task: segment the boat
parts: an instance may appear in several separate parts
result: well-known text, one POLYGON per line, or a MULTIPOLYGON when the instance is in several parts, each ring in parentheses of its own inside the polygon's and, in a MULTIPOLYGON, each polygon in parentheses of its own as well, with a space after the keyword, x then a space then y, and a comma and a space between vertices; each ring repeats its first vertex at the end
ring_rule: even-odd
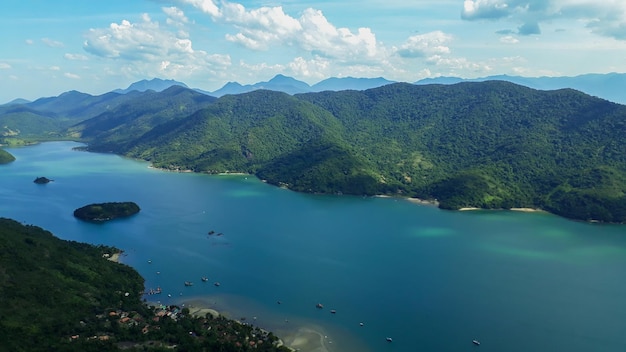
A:
POLYGON ((473 344, 478 346, 479 344, 480 346, 480 342, 477 340, 476 339, 472 340, 472 342, 473 344))
POLYGON ((186 286, 192 286, 193 284, 193 282, 187 281, 185 281, 184 284, 186 286))
POLYGON ((321 303, 317 303, 319 304, 316 304, 316 308, 321 309, 323 308, 323 305, 321 303))
POLYGON ((330 310, 331 315, 332 314, 335 314, 336 312, 336 310, 332 309, 334 310, 330 310))
POLYGON ((214 284, 216 287, 220 286, 220 283, 219 282, 215 282, 214 284))
POLYGON ((200 279, 204 282, 207 282, 208 280, 208 278, 207 277, 203 277, 200 279))
POLYGON ((388 342, 392 342, 393 341, 391 337, 387 337, 386 340, 388 342))

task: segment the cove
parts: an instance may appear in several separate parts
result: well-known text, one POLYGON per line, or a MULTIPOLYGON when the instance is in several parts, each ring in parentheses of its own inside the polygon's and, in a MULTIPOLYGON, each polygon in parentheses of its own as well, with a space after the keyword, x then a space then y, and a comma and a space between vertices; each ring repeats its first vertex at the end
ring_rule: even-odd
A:
POLYGON ((622 351, 626 346, 626 226, 576 222, 548 214, 501 211, 450 212, 400 199, 301 194, 268 185, 249 175, 216 176, 168 172, 150 168, 148 163, 113 155, 72 151, 79 144, 71 142, 51 142, 27 147, 6 149, 17 158, 15 162, 0 166, 0 216, 43 227, 62 239, 117 246, 125 251, 121 261, 137 269, 146 280, 146 289, 160 287, 163 293, 146 298, 165 303, 202 301, 236 319, 243 318, 284 337, 303 327, 323 332, 326 347, 332 351, 464 351, 478 348, 482 351, 622 351), (142 208, 139 215, 102 224, 86 223, 73 218, 72 211, 86 204, 132 200, 142 208), (55 181, 40 186, 32 181, 42 175, 55 181), (482 342, 479 347, 472 344, 473 338, 482 342))

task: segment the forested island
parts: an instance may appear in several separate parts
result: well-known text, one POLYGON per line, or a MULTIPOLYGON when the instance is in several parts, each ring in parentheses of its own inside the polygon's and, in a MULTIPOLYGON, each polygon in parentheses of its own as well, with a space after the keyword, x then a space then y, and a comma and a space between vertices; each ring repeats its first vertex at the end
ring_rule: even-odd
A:
POLYGON ((87 205, 77 209, 73 213, 75 217, 85 221, 96 222, 103 222, 112 220, 117 218, 128 217, 138 213, 140 210, 139 206, 133 202, 110 202, 106 203, 98 203, 87 205))
POLYGON ((0 149, 0 164, 4 164, 9 163, 15 160, 15 158, 13 155, 2 149, 0 149))
POLYGON ((18 352, 55 351, 163 351, 175 349, 181 351, 252 351, 250 341, 254 341, 255 351, 290 351, 285 347, 279 347, 277 337, 256 327, 227 319, 222 316, 214 317, 209 314, 203 317, 191 316, 188 309, 175 306, 148 307, 142 300, 144 280, 135 270, 126 265, 107 260, 111 254, 120 251, 112 247, 92 245, 58 239, 51 233, 35 226, 21 224, 11 219, 0 218, 0 302, 0 338, 2 350, 18 352))
POLYGON ((46 184, 52 181, 52 180, 42 176, 43 177, 37 177, 33 182, 37 184, 46 184))
MULTIPOLYGON (((538 208, 573 219, 626 224, 626 107, 570 89, 541 91, 502 81, 488 81, 441 85, 417 85, 397 83, 362 91, 332 91, 290 95, 276 91, 258 90, 249 93, 223 96, 217 99, 183 87, 175 86, 160 92, 136 93, 132 96, 111 94, 95 97, 74 91, 24 108, 22 119, 11 120, 33 136, 42 135, 85 142, 89 151, 109 152, 150 161, 155 167, 206 173, 239 172, 253 174, 269 183, 302 192, 362 195, 389 195, 434 200, 444 209, 475 207, 487 209, 538 208), (51 131, 39 131, 27 121, 39 121, 45 114, 64 117, 45 121, 58 123, 51 131), (83 108, 69 109, 72 104, 83 108)), ((14 106, 12 119, 19 109, 14 106)))

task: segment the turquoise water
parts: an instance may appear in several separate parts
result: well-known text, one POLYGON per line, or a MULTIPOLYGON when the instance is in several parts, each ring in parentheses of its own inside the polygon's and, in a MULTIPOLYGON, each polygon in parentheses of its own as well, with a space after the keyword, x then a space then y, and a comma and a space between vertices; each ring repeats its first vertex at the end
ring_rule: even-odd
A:
POLYGON ((163 294, 147 298, 165 303, 200 297, 235 318, 256 316, 256 324, 285 334, 299 326, 314 325, 326 334, 332 351, 467 351, 479 348, 483 351, 626 351, 626 226, 590 224, 571 221, 547 214, 498 211, 450 212, 400 199, 310 195, 277 188, 248 176, 216 176, 167 172, 149 168, 148 164, 111 155, 72 151, 73 142, 52 142, 29 147, 8 149, 18 160, 0 167, 0 216, 43 227, 63 239, 114 245, 126 251, 121 261, 136 268, 146 279, 146 288, 162 287, 163 294), (80 222, 71 215, 74 209, 92 202, 135 201, 143 210, 135 217, 99 225, 80 222), (39 175, 55 181, 41 186, 32 182, 39 175), (481 347, 474 346, 471 339, 480 339, 481 347), (186 288, 183 281, 194 281, 194 285, 186 288), (323 310, 315 309, 317 303, 325 304, 323 310), (200 277, 207 276, 210 282, 202 283, 200 277), (212 230, 223 235, 207 235, 212 230))

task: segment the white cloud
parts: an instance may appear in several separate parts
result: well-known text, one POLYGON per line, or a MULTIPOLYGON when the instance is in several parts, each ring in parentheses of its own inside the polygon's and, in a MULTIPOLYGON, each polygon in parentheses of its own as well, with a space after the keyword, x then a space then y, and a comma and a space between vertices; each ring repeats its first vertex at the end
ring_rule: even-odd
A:
POLYGON ((25 42, 27 45, 33 45, 34 43, 35 42, 31 39, 26 39, 25 42))
MULTIPOLYGON (((110 59, 121 60, 127 63, 122 71, 132 76, 141 75, 180 78, 188 77, 194 74, 211 74, 217 71, 222 70, 231 65, 229 55, 211 54, 201 50, 195 50, 191 40, 185 35, 181 35, 181 31, 173 26, 162 26, 157 22, 153 20, 145 13, 139 22, 133 23, 127 20, 123 20, 119 23, 113 23, 107 28, 90 29, 85 35, 84 50, 94 55, 110 59)), ((184 15, 180 10, 169 8, 164 8, 165 13, 169 16, 174 16, 180 21, 184 15)))
POLYGON ((184 12, 176 7, 163 7, 162 9, 164 13, 168 16, 167 20, 166 20, 168 24, 181 25, 189 22, 188 18, 185 16, 184 12))
POLYGON ((13 67, 9 64, 4 62, 0 62, 0 69, 9 69, 13 67))
POLYGON ((315 55, 346 61, 355 61, 372 60, 381 54, 382 50, 370 28, 359 28, 354 32, 347 28, 338 28, 329 22, 320 10, 309 8, 303 11, 300 17, 296 18, 286 14, 281 6, 270 7, 266 6, 250 10, 238 3, 220 1, 221 9, 212 0, 179 0, 183 3, 192 5, 211 16, 214 21, 233 25, 238 32, 225 35, 227 40, 253 50, 268 50, 276 45, 283 45, 296 47, 307 51, 315 55))
POLYGON ((521 25, 518 34, 541 34, 540 24, 549 21, 560 19, 574 19, 579 21, 596 34, 620 40, 626 40, 626 1, 620 0, 605 0, 601 1, 595 0, 465 0, 461 14, 462 19, 475 20, 487 19, 494 20, 505 19, 521 25))
POLYGON ((220 17, 220 11, 216 4, 211 0, 179 0, 183 3, 189 4, 199 9, 203 12, 206 13, 215 18, 220 17))
POLYGON ((293 60, 287 65, 291 74, 301 77, 306 78, 320 80, 328 76, 331 65, 330 61, 328 59, 317 57, 311 60, 307 60, 301 57, 298 57, 293 60))
POLYGON ((507 44, 514 44, 519 43, 519 40, 513 36, 509 35, 508 35, 500 38, 500 42, 507 44))
POLYGON ((76 79, 80 79, 81 77, 79 75, 71 73, 66 73, 68 72, 64 73, 64 76, 67 78, 76 79))
POLYGON ((88 60, 88 58, 87 56, 82 54, 78 54, 66 53, 64 56, 65 59, 75 61, 83 61, 88 60))
POLYGON ((419 57, 425 57, 435 55, 450 54, 450 48, 445 45, 452 40, 453 37, 441 31, 435 31, 429 33, 412 36, 408 38, 406 42, 396 49, 397 53, 402 57, 410 58, 419 57))
POLYGON ((57 48, 59 47, 63 47, 64 45, 62 42, 53 40, 49 38, 42 38, 41 41, 48 46, 57 48))
POLYGON ((52 66, 48 68, 50 69, 48 70, 55 71, 59 71, 62 69, 58 66, 52 66))

